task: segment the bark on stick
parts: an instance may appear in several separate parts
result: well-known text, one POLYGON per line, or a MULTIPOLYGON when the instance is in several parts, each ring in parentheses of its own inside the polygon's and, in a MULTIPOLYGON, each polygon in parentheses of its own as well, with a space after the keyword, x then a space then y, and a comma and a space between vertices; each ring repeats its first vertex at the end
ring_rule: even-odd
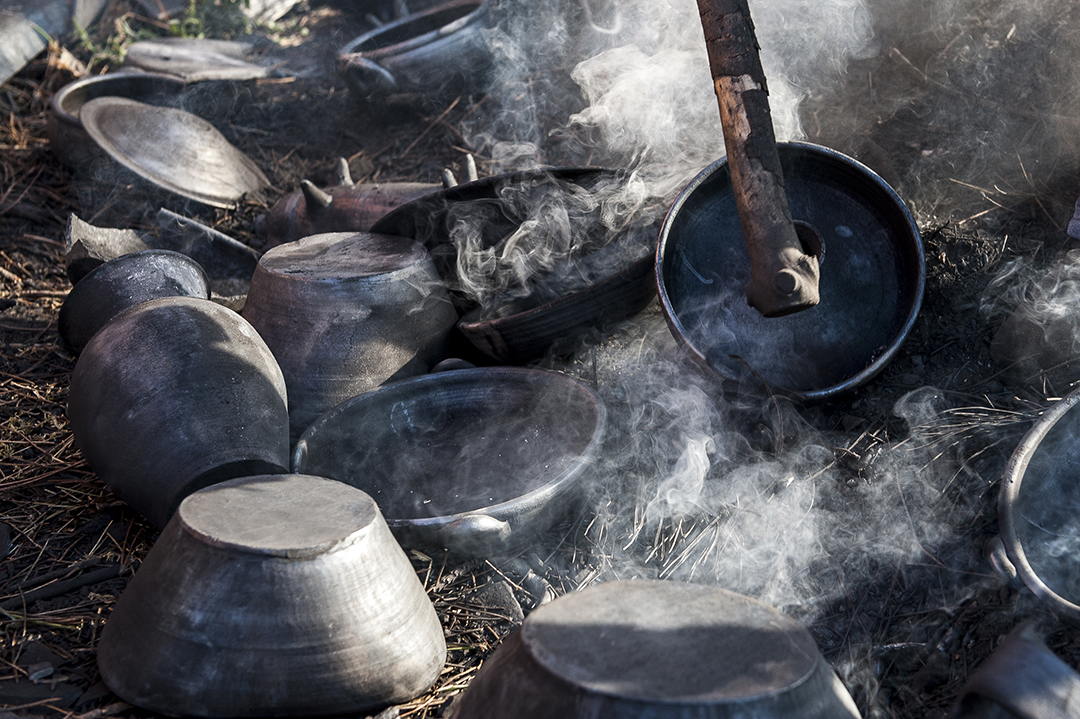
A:
POLYGON ((751 262, 751 280, 745 287, 748 302, 766 317, 781 316, 809 308, 818 303, 819 268, 817 258, 805 252, 794 227, 789 210, 770 112, 767 87, 747 0, 697 0, 722 123, 733 191, 751 262))

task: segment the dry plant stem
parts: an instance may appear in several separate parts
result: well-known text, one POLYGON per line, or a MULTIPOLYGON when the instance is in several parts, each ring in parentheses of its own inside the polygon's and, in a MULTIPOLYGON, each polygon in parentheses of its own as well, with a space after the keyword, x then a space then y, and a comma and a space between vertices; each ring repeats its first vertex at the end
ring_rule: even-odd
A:
POLYGON ((750 258, 752 278, 745 288, 748 303, 766 317, 782 316, 810 308, 819 302, 819 271, 817 258, 804 252, 790 215, 770 112, 767 87, 747 0, 697 0, 719 106, 733 191, 750 258))

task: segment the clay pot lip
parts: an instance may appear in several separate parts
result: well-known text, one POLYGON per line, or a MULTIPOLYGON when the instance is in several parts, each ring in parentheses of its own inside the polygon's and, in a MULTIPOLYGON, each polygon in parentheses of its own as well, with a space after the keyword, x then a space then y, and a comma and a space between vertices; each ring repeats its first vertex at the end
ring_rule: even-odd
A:
POLYGON ((481 11, 485 10, 489 0, 451 0, 417 13, 411 14, 358 36, 344 45, 338 54, 339 61, 348 61, 350 56, 356 56, 375 61, 389 56, 398 55, 428 44, 442 37, 459 31, 470 25, 477 23, 483 16, 481 11), (441 14, 450 14, 456 16, 453 20, 436 28, 394 43, 382 44, 378 41, 384 36, 408 30, 408 25, 417 24, 422 26, 441 14), (459 9, 474 8, 462 14, 458 14, 459 9), (367 44, 374 45, 369 49, 360 49, 367 44))
POLYGON ((647 267, 651 267, 656 256, 651 252, 616 271, 582 288, 555 299, 525 310, 497 316, 487 319, 479 319, 482 308, 478 307, 472 309, 459 320, 458 327, 467 333, 480 331, 485 328, 497 328, 519 323, 532 322, 549 314, 557 314, 562 311, 564 306, 581 300, 593 294, 603 294, 610 288, 619 286, 626 281, 626 277, 636 275, 647 267))
POLYGON ((124 94, 111 91, 110 85, 122 85, 131 81, 144 82, 149 86, 159 86, 150 94, 181 95, 187 86, 187 82, 176 76, 162 73, 126 70, 120 70, 116 72, 84 77, 68 83, 58 90, 50 100, 50 107, 54 117, 59 121, 67 125, 81 128, 82 124, 79 118, 79 111, 84 103, 98 96, 109 96, 130 97, 130 94, 124 94), (70 107, 73 95, 88 88, 96 89, 104 85, 104 90, 84 99, 77 107, 70 107))
POLYGON ((1000 534, 1006 553, 1024 584, 1037 596, 1048 602, 1060 611, 1074 623, 1080 622, 1080 606, 1056 593, 1038 575, 1028 560, 1020 540, 1013 508, 1018 499, 1023 479, 1029 464, 1046 436, 1062 418, 1080 402, 1080 388, 1051 405, 1030 428, 1010 457, 1003 473, 998 498, 998 513, 1000 534))
MULTIPOLYGON (((846 393, 868 382, 880 373, 897 354, 913 328, 921 308, 926 286, 926 260, 920 232, 910 210, 894 189, 869 167, 844 154, 820 145, 798 142, 777 142, 782 157, 809 156, 840 165, 858 174, 872 184, 879 193, 888 198, 903 219, 903 227, 897 230, 911 240, 910 254, 915 266, 915 284, 910 288, 913 298, 904 321, 889 345, 860 371, 842 381, 820 389, 800 390, 773 385, 773 389, 789 394, 804 401, 819 401, 846 393)), ((716 173, 727 167, 727 158, 723 157, 705 168, 681 191, 665 216, 657 245, 655 260, 655 277, 660 303, 667 323, 673 334, 699 364, 722 376, 724 372, 709 363, 702 348, 697 346, 676 312, 670 291, 665 278, 665 258, 673 244, 671 236, 672 227, 681 210, 693 193, 716 173)))
POLYGON ((431 517, 397 518, 383 515, 390 528, 405 527, 436 529, 476 515, 515 516, 533 503, 545 503, 562 490, 577 483, 586 469, 600 453, 606 433, 607 409, 598 393, 581 381, 560 372, 523 367, 500 366, 468 368, 444 371, 398 381, 346 400, 321 416, 302 434, 292 451, 291 472, 303 474, 307 456, 307 445, 328 424, 358 405, 377 400, 382 396, 404 392, 415 395, 438 391, 444 385, 481 383, 487 385, 494 381, 521 383, 539 381, 549 386, 561 382, 568 390, 579 393, 577 399, 595 412, 596 419, 588 443, 562 474, 527 492, 478 508, 431 517))

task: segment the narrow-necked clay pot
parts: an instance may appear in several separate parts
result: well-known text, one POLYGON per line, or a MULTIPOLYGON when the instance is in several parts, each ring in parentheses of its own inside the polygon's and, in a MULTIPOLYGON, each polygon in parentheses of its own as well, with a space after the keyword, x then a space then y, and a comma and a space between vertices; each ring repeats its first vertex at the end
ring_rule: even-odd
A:
POLYGON ((205 299, 172 297, 148 301, 120 313, 91 339, 80 356, 71 377, 67 412, 77 446, 107 486, 155 525, 164 526, 184 497, 200 488, 232 478, 287 471, 289 443, 285 381, 272 354, 255 330, 234 312, 205 299))
POLYGON ((163 297, 184 296, 210 299, 210 290, 206 273, 196 261, 180 253, 164 250, 147 250, 135 253, 123 255, 100 265, 86 275, 75 285, 62 305, 58 317, 58 331, 66 347, 74 353, 80 352, 95 334, 120 312, 143 302, 163 297))

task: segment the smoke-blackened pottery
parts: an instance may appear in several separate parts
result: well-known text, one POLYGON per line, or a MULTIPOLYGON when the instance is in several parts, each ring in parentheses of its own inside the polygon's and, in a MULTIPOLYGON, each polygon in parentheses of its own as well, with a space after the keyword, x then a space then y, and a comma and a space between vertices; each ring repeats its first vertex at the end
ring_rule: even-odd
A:
POLYGON ((373 231, 409 236, 425 243, 463 316, 458 329, 483 352, 499 362, 521 364, 552 351, 571 350, 582 333, 615 324, 641 311, 655 295, 656 287, 651 279, 659 210, 634 178, 614 170, 598 168, 551 168, 493 176, 445 189, 401 206, 374 224, 373 231))
POLYGON ((812 231, 803 236, 814 255, 821 253, 819 305, 786 317, 765 318, 747 304, 743 287, 750 279, 750 265, 725 160, 721 160, 702 171, 680 194, 664 221, 657 252, 656 275, 662 307, 673 335, 702 366, 724 377, 813 400, 837 395, 868 382, 894 357, 913 326, 922 301, 925 284, 925 259, 917 226, 905 204, 881 178, 857 161, 826 148, 798 143, 778 144, 788 201, 793 219, 812 231))
POLYGON ((270 182, 253 160, 234 146, 210 123, 195 115, 180 109, 153 106, 124 98, 105 96, 92 99, 83 104, 79 116, 85 131, 113 160, 155 186, 213 207, 230 208, 244 196, 268 188, 270 182))
POLYGON ((198 489, 228 479, 262 473, 285 472, 288 465, 289 439, 285 381, 270 351, 254 329, 237 314, 203 298, 173 297, 144 302, 117 315, 88 342, 72 372, 67 412, 77 446, 106 485, 156 526, 164 526, 182 499, 198 489))
POLYGON ((106 622, 98 649, 98 662, 104 682, 123 699, 148 710, 176 716, 225 717, 301 716, 360 713, 413 698, 431 687, 444 665, 446 648, 438 617, 403 550, 394 540, 374 501, 364 493, 339 482, 302 475, 245 477, 204 489, 186 498, 139 568, 106 622))
POLYGON ((293 471, 329 476, 365 490, 379 503, 393 532, 404 546, 435 550, 447 549, 461 557, 502 555, 528 544, 561 519, 572 517, 584 492, 587 472, 599 453, 606 426, 606 409, 595 392, 569 376, 541 370, 499 367, 445 371, 392 384, 342 403, 315 422, 298 441, 293 454, 293 471))
POLYGON ((427 252, 420 244, 405 238, 365 233, 326 233, 273 248, 261 257, 251 283, 242 315, 256 328, 275 355, 287 382, 293 439, 299 436, 317 417, 341 402, 391 380, 423 374, 444 357, 447 338, 457 316, 427 252))
POLYGON ((671 581, 636 580, 605 583, 564 596, 535 610, 486 662, 451 710, 451 719, 595 719, 858 719, 859 713, 846 689, 818 650, 810 633, 795 621, 767 605, 722 589, 671 581))
POLYGON ((362 102, 376 106, 395 101, 429 107, 443 104, 464 93, 483 92, 490 78, 492 67, 491 54, 482 33, 490 21, 487 0, 452 0, 379 27, 350 41, 338 54, 341 71, 352 93, 362 102))
POLYGON ((85 276, 75 285, 63 303, 58 316, 58 331, 66 347, 76 354, 83 349, 96 332, 122 311, 146 301, 163 297, 183 296, 210 299, 210 290, 206 274, 199 264, 185 255, 167 250, 146 250, 136 253, 124 255, 100 265, 85 276))

